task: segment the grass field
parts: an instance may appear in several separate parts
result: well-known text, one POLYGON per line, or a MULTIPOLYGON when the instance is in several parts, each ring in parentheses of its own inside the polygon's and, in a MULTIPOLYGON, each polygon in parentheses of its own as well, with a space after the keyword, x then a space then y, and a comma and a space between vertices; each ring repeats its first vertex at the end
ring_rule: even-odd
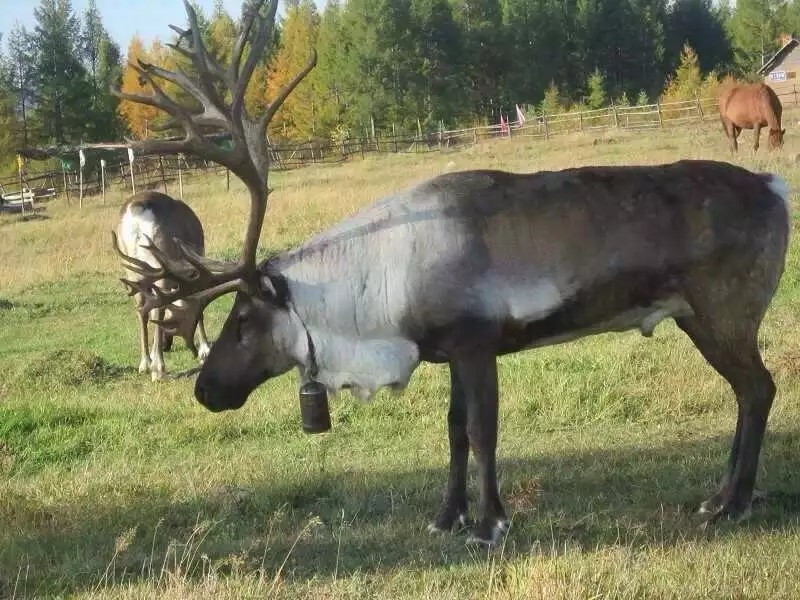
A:
MULTIPOLYGON (((762 456, 759 485, 770 493, 748 522, 700 529, 692 512, 721 475, 735 418, 733 394, 672 322, 661 325, 650 340, 635 333, 606 335, 504 358, 501 362, 500 486, 513 526, 502 547, 493 552, 465 547, 463 536, 429 536, 424 527, 437 506, 447 470, 446 410, 448 385, 445 367, 422 365, 402 397, 384 393, 365 405, 345 394, 332 400, 333 431, 320 437, 302 434, 293 373, 262 386, 240 411, 213 415, 193 400, 191 379, 153 383, 135 370, 139 360, 133 309, 117 279, 121 272, 108 237, 124 197, 112 191, 105 206, 91 198, 81 211, 58 200, 48 203, 43 218, 23 222, 15 215, 0 219, 0 598, 371 598, 788 598, 800 595, 800 336, 797 307, 800 290, 800 252, 795 230, 786 273, 762 329, 761 346, 779 387, 762 456)), ((263 254, 288 247, 378 197, 443 171, 483 166, 529 171, 587 164, 659 163, 685 158, 729 158, 717 122, 704 128, 638 134, 575 135, 546 142, 498 141, 451 153, 379 157, 270 176, 273 193, 262 240, 263 254)), ((224 177, 191 182, 185 194, 205 225, 209 255, 234 257, 244 225, 246 199, 240 184, 226 195, 224 177)), ((756 170, 772 170, 800 188, 800 137, 789 123, 786 146, 780 153, 751 156, 749 131, 738 162, 756 170)), ((166 359, 169 372, 195 364, 179 342, 166 359)), ((207 314, 213 338, 231 302, 229 297, 213 304, 207 314)))

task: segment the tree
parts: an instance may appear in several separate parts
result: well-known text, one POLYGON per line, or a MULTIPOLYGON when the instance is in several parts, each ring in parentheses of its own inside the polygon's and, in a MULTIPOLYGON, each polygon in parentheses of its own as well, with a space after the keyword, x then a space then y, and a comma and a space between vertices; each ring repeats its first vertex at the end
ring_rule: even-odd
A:
POLYGON ((464 51, 462 35, 454 19, 451 7, 446 0, 412 0, 411 6, 414 47, 412 73, 409 92, 414 102, 414 110, 421 119, 430 126, 441 121, 451 122, 470 109, 461 91, 466 83, 466 79, 463 75, 464 67, 461 59, 464 51))
MULTIPOLYGON (((271 100, 276 97, 280 89, 302 70, 308 60, 310 51, 315 45, 319 24, 319 16, 312 0, 296 0, 288 5, 282 24, 282 33, 280 45, 271 68, 271 75, 267 84, 267 98, 271 100)), ((317 100, 314 88, 310 81, 303 81, 284 102, 273 120, 272 134, 295 139, 309 138, 315 131, 315 112, 317 100)))
POLYGON ((577 14, 584 59, 584 67, 587 71, 596 67, 605 74, 608 91, 614 96, 626 90, 639 88, 652 89, 660 88, 663 82, 664 28, 666 0, 579 0, 577 14))
POLYGON ((732 48, 725 29, 720 10, 715 8, 711 0, 676 0, 670 7, 667 17, 666 51, 668 68, 672 69, 677 65, 683 45, 687 43, 698 52, 700 70, 706 73, 712 70, 726 67, 732 61, 732 48))
POLYGON ((209 22, 207 26, 208 49, 213 55, 217 56, 222 64, 228 64, 230 60, 230 53, 237 34, 235 23, 224 7, 222 0, 215 0, 214 8, 209 22))
POLYGON ((605 76, 596 68, 587 81, 587 104, 590 109, 597 109, 605 107, 607 103, 607 100, 605 88, 605 76))
POLYGON ((500 107, 511 99, 505 98, 504 83, 507 77, 509 49, 504 34, 502 10, 499 0, 453 0, 453 9, 464 35, 465 74, 473 112, 477 115, 496 118, 500 107))
POLYGON ((736 64, 741 74, 751 74, 761 67, 767 59, 777 48, 777 41, 778 27, 776 19, 776 9, 781 4, 780 0, 737 0, 736 5, 729 22, 729 26, 736 64))
POLYGON ((699 66, 698 56, 687 43, 682 50, 679 64, 673 76, 669 79, 662 95, 662 102, 669 102, 694 99, 699 96, 711 96, 715 94, 718 83, 717 75, 713 71, 704 78, 699 66))
POLYGON ((562 112, 563 103, 559 89, 555 82, 551 81, 544 95, 544 97, 540 105, 540 112, 544 115, 550 115, 562 112))
POLYGON ((104 27, 95 0, 90 0, 84 16, 80 48, 87 74, 89 87, 91 92, 90 101, 91 110, 87 111, 87 140, 103 140, 113 139, 119 132, 120 127, 116 117, 117 99, 110 91, 110 85, 118 83, 120 72, 120 52, 118 47, 111 39, 104 27))
MULTIPOLYGON (((158 108, 123 100, 118 104, 118 111, 133 136, 140 139, 145 138, 152 123, 159 113, 158 108)), ((121 91, 129 93, 148 94, 152 91, 146 82, 141 81, 139 75, 130 65, 126 64, 122 76, 121 91)), ((126 57, 128 63, 135 63, 138 59, 147 60, 142 41, 138 36, 134 35, 129 44, 126 57)))
MULTIPOLYGON (((14 110, 13 73, 10 62, 4 57, 0 56, 0 173, 11 171, 14 163, 13 159, 15 147, 17 143, 16 137, 17 125, 14 110)), ((0 42, 3 38, 0 34, 0 42)))
POLYGON ((37 23, 34 36, 36 55, 36 98, 37 110, 41 118, 45 137, 53 142, 80 141, 86 129, 86 98, 91 95, 86 79, 86 72, 79 58, 80 22, 73 12, 70 0, 41 0, 40 5, 33 11, 37 23))
POLYGON ((345 108, 344 98, 342 92, 344 66, 347 56, 348 41, 342 30, 342 9, 338 0, 329 0, 321 16, 317 37, 318 64, 307 78, 315 91, 318 107, 315 113, 318 135, 329 137, 344 116, 345 108))
POLYGON ((7 70, 10 83, 9 87, 13 94, 10 100, 21 121, 22 135, 22 144, 28 146, 31 141, 32 134, 31 119, 31 107, 34 103, 36 78, 35 40, 23 25, 18 24, 10 31, 8 45, 7 70))

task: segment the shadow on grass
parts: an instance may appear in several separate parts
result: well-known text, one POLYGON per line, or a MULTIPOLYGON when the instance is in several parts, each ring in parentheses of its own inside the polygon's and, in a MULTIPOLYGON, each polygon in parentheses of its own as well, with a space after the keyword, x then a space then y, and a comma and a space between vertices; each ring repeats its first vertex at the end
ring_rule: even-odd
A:
MULTIPOLYGON (((424 527, 437 506, 446 475, 446 467, 377 472, 365 469, 307 474, 288 486, 285 481, 265 481, 247 486, 224 486, 204 495, 175 500, 171 491, 148 488, 145 482, 130 489, 96 493, 101 500, 93 504, 40 508, 29 498, 5 498, 0 507, 0 596, 8 595, 19 572, 26 577, 26 594, 67 593, 94 588, 107 572, 110 582, 157 580, 165 571, 182 578, 199 579, 212 567, 218 574, 263 572, 269 580, 280 570, 287 581, 376 573, 398 568, 422 569, 483 562, 487 551, 469 551, 461 534, 430 536, 424 527)), ((746 531, 757 537, 771 530, 782 531, 795 525, 800 511, 800 477, 796 468, 798 434, 781 431, 769 435, 765 449, 765 473, 760 483, 770 496, 756 507, 750 523, 722 523, 703 533, 693 512, 721 473, 729 441, 728 436, 644 446, 633 446, 603 451, 550 453, 500 462, 501 492, 513 524, 502 553, 508 557, 578 548, 590 552, 610 546, 659 547, 746 531)), ((469 481, 473 507, 475 481, 469 481)))

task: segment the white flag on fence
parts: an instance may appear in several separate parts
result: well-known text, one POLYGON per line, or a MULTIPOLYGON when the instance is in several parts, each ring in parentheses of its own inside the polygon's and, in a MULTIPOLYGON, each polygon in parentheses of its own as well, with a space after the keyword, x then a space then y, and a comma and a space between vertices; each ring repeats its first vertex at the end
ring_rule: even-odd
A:
POLYGON ((84 168, 86 160, 85 159, 85 155, 82 149, 79 149, 79 160, 80 168, 84 168))
POLYGON ((134 161, 134 156, 133 149, 129 147, 127 150, 128 152, 129 163, 132 165, 134 161))
POLYGON ((526 121, 526 119, 523 112, 519 106, 515 104, 516 111, 517 115, 517 118, 520 124, 524 124, 526 121))

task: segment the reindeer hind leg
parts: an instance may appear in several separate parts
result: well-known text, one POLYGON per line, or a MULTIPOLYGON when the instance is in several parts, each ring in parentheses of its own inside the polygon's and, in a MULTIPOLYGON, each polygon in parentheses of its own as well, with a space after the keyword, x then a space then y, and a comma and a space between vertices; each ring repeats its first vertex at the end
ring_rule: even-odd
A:
POLYGON ((690 338, 707 361, 730 385, 736 397, 738 413, 727 466, 716 493, 702 505, 700 510, 714 519, 721 516, 742 517, 749 513, 763 439, 776 388, 759 352, 757 338, 759 328, 782 272, 784 243, 776 232, 763 232, 764 243, 759 252, 749 253, 742 252, 730 261, 708 265, 687 277, 687 293, 695 315, 676 319, 676 323, 690 338))

